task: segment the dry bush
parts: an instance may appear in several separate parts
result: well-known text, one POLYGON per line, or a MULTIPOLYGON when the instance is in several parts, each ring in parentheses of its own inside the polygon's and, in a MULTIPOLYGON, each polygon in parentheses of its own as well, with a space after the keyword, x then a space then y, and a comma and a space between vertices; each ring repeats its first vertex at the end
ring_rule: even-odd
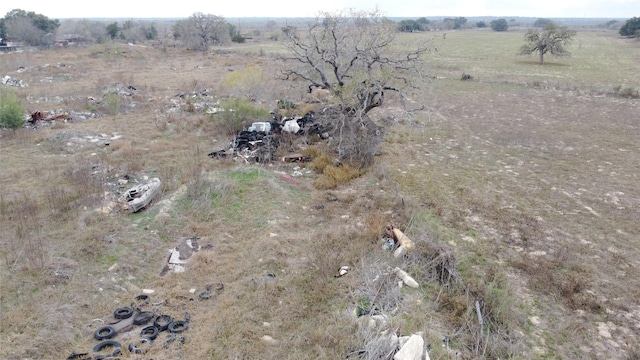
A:
POLYGON ((366 214, 366 221, 365 219, 366 230, 364 236, 370 239, 372 243, 377 243, 379 239, 383 236, 386 227, 389 225, 390 221, 389 216, 385 214, 378 209, 374 209, 376 210, 371 211, 366 214))
POLYGON ((342 184, 345 184, 354 179, 364 174, 364 170, 359 170, 345 164, 346 165, 338 166, 330 165, 325 167, 321 175, 316 180, 314 183, 314 188, 322 190, 333 189, 342 184))
POLYGON ((326 167, 330 166, 333 162, 330 156, 324 153, 320 153, 320 151, 316 148, 308 148, 304 154, 305 156, 308 153, 312 160, 310 164, 307 167, 315 171, 316 173, 321 174, 323 173, 326 167))
POLYGON ((3 226, 6 230, 2 237, 3 253, 6 266, 10 269, 17 269, 33 274, 37 274, 41 272, 45 269, 49 255, 49 247, 45 240, 45 235, 43 231, 43 222, 45 219, 41 211, 42 207, 41 204, 31 197, 25 194, 20 198, 12 201, 8 200, 3 196, 0 200, 1 218, 3 226))
POLYGON ((522 271, 528 276, 529 286, 534 290, 546 295, 551 295, 572 309, 577 309, 586 310, 595 313, 601 313, 604 308, 597 298, 586 291, 590 285, 590 276, 584 265, 576 261, 566 248, 562 248, 554 253, 543 257, 530 258, 525 255, 520 259, 514 260, 514 267, 522 271))

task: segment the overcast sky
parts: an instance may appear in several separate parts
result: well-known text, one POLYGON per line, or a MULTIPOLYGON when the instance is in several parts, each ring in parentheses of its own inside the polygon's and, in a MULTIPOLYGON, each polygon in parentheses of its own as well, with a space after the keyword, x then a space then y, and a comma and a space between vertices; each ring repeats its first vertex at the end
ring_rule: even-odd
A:
POLYGON ((198 12, 226 17, 311 17, 317 15, 318 11, 333 11, 347 8, 364 9, 371 9, 377 6, 386 16, 393 17, 467 16, 518 16, 523 17, 628 18, 640 15, 640 0, 453 0, 387 0, 376 3, 369 0, 217 0, 210 1, 168 0, 106 0, 88 1, 66 0, 22 0, 18 1, 0 0, 0 16, 4 16, 8 11, 17 8, 42 14, 50 18, 182 18, 198 12))

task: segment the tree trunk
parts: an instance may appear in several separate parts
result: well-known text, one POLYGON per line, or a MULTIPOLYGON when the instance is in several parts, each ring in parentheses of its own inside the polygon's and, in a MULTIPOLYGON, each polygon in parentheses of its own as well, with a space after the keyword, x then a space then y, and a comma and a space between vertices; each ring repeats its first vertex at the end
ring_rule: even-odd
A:
POLYGON ((540 58, 539 63, 542 64, 543 64, 543 59, 544 53, 543 49, 541 49, 539 50, 540 58))

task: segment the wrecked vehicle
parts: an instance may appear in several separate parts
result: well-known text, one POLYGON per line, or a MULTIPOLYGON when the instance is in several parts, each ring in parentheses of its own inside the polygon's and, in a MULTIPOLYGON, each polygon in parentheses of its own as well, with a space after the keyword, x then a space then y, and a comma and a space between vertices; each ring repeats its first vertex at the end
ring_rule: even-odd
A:
POLYGON ((151 178, 148 182, 134 186, 128 190, 120 197, 119 202, 121 204, 123 211, 134 213, 146 207, 155 197, 160 192, 161 182, 158 178, 151 178))

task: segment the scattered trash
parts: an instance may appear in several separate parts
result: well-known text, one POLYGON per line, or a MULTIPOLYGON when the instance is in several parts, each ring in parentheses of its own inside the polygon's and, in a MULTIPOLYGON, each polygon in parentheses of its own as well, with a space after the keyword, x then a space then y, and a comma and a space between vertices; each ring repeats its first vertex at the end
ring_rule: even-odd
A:
POLYGON ((398 258, 404 255, 408 251, 413 250, 415 246, 412 240, 401 231, 393 226, 394 225, 389 225, 386 230, 386 235, 385 239, 390 238, 394 239, 394 246, 396 249, 394 252, 394 257, 398 258))
POLYGON ((264 335, 259 339, 263 342, 268 345, 273 345, 271 346, 277 345, 280 343, 269 335, 264 335))
POLYGON ((169 271, 178 272, 184 272, 187 261, 193 254, 203 249, 210 249, 214 246, 208 244, 203 247, 199 244, 199 237, 182 238, 178 244, 174 249, 169 250, 170 254, 165 265, 161 271, 160 276, 166 275, 169 271))
POLYGON ((294 185, 300 185, 300 181, 297 180, 287 175, 283 174, 282 173, 281 177, 283 180, 294 185))
POLYGON ((282 161, 286 163, 301 163, 310 162, 312 158, 299 154, 293 154, 282 157, 282 161))
POLYGON ((337 277, 341 277, 347 274, 350 268, 347 266, 343 266, 339 269, 338 273, 333 277, 339 278, 337 277))
MULTIPOLYGON (((411 335, 398 352, 394 355, 393 360, 403 360, 424 359, 424 341, 422 336, 414 334, 415 335, 411 335)), ((426 358, 429 358, 428 353, 426 358)))
POLYGON ((22 82, 23 81, 12 77, 8 75, 7 75, 1 79, 2 83, 2 84, 6 86, 20 87, 20 88, 28 86, 22 82))
POLYGON ((383 250, 387 250, 390 251, 394 249, 395 247, 395 242, 393 238, 388 237, 384 237, 383 240, 383 244, 382 246, 383 250))
MULTIPOLYGON (((161 347, 168 347, 177 337, 182 345, 185 341, 184 335, 176 336, 177 333, 182 333, 188 330, 191 317, 186 311, 183 320, 176 320, 169 314, 153 315, 162 311, 156 306, 163 303, 153 304, 153 312, 137 310, 137 314, 133 315, 133 309, 129 307, 120 307, 114 310, 113 316, 104 321, 108 324, 100 327, 94 331, 94 339, 100 342, 93 348, 94 356, 89 358, 85 357, 88 353, 73 352, 66 359, 101 359, 114 358, 120 354, 122 346, 118 341, 114 340, 120 333, 131 332, 125 338, 129 339, 135 326, 144 325, 139 332, 140 338, 130 342, 127 347, 130 353, 139 354, 145 353, 153 347, 154 341, 163 330, 169 332, 169 340, 163 343, 161 347), (145 325, 153 320, 153 325, 145 325)), ((149 305, 149 295, 142 294, 136 297, 135 301, 143 301, 143 305, 149 305)))
POLYGON ((31 114, 28 122, 33 125, 38 121, 45 121, 49 122, 57 120, 65 120, 63 121, 72 120, 68 112, 62 112, 64 111, 56 112, 52 111, 47 113, 46 114, 40 111, 36 111, 31 114))
MULTIPOLYGON (((323 133, 327 133, 334 127, 330 123, 325 125, 316 122, 315 116, 313 110, 303 116, 299 116, 292 118, 283 117, 278 111, 272 111, 273 121, 263 121, 255 122, 245 130, 241 131, 224 149, 209 153, 208 156, 212 158, 231 158, 236 159, 240 158, 246 161, 252 160, 262 163, 267 163, 274 160, 275 153, 280 144, 283 133, 301 135, 305 134, 310 135, 319 135, 323 133)), ((282 158, 283 162, 306 162, 311 159, 300 154, 293 154, 282 158)))
POLYGON ((261 125, 265 123, 255 123, 250 128, 255 129, 254 131, 246 130, 239 133, 229 144, 225 149, 209 153, 208 156, 212 158, 243 158, 246 162, 250 159, 263 163, 272 161, 276 150, 278 146, 278 140, 275 134, 271 133, 272 125, 268 127, 261 125), (268 129, 270 132, 260 131, 256 129, 268 129))
POLYGON ((101 359, 111 357, 115 357, 119 354, 121 353, 121 346, 119 342, 111 340, 106 341, 102 342, 95 346, 93 350, 94 354, 98 354, 103 350, 106 348, 113 348, 112 352, 108 355, 98 355, 95 357, 96 359, 100 358, 101 359))
POLYGON ((158 178, 152 178, 146 183, 134 186, 128 190, 120 197, 119 202, 124 203, 123 210, 134 213, 146 207, 160 191, 161 183, 158 178))
POLYGON ((276 279, 276 275, 272 273, 270 273, 266 275, 266 279, 270 281, 274 280, 276 279))
POLYGON ((403 281, 403 283, 410 287, 414 288, 418 288, 420 286, 419 285, 408 273, 401 269, 397 267, 393 269, 393 270, 398 277, 403 281))

